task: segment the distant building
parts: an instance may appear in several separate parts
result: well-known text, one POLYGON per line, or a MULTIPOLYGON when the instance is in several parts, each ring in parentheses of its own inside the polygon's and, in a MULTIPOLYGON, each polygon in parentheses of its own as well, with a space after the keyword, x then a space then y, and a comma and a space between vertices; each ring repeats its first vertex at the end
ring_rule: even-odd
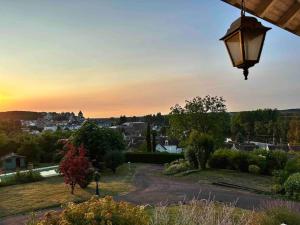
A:
POLYGON ((1 168, 6 171, 7 170, 16 170, 18 168, 25 168, 26 166, 25 161, 25 157, 20 155, 18 155, 14 153, 10 153, 0 158, 0 168, 1 168))
POLYGON ((51 131, 55 132, 57 130, 57 126, 46 126, 46 128, 45 126, 43 130, 46 131, 51 131))
POLYGON ((157 144, 156 147, 156 151, 161 152, 176 153, 182 153, 183 151, 183 149, 182 148, 178 148, 176 145, 165 145, 157 144))

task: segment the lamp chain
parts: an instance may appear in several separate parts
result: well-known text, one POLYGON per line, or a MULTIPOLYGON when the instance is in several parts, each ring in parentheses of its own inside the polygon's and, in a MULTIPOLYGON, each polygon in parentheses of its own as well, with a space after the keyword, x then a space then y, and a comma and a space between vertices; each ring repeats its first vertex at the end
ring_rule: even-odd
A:
POLYGON ((241 16, 245 16, 245 0, 241 0, 241 16))

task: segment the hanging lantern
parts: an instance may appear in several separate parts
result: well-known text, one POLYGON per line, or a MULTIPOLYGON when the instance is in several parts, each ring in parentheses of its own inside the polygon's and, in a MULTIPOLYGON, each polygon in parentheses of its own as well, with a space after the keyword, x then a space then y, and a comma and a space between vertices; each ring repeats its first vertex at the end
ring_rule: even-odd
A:
POLYGON ((231 59, 233 66, 243 70, 244 75, 246 81, 249 73, 248 69, 254 65, 259 62, 265 38, 267 31, 271 29, 262 25, 258 20, 254 17, 245 16, 244 1, 242 1, 241 17, 232 23, 226 34, 220 40, 224 41, 226 47, 231 59))

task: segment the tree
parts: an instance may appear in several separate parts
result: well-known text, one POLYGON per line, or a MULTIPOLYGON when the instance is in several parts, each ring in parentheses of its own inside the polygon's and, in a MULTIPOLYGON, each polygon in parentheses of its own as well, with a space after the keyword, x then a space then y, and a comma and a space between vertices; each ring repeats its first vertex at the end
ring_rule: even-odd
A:
POLYGON ((59 130, 55 132, 47 131, 43 132, 38 138, 37 140, 39 147, 41 151, 41 162, 48 162, 46 163, 54 162, 57 155, 59 149, 59 145, 58 141, 61 139, 66 139, 70 137, 72 132, 59 130))
POLYGON ((296 118, 298 119, 292 119, 289 124, 288 136, 288 140, 290 144, 299 144, 300 142, 300 119, 296 118))
POLYGON ((97 163, 103 161, 106 153, 110 151, 121 151, 125 149, 125 146, 122 135, 118 132, 108 128, 100 128, 94 123, 90 121, 86 121, 82 126, 73 136, 73 143, 78 147, 83 145, 87 151, 90 159, 96 159, 97 163))
POLYGON ((106 154, 104 158, 105 164, 106 167, 111 169, 113 172, 114 173, 116 172, 116 168, 120 165, 125 161, 125 158, 123 153, 119 151, 111 151, 107 153, 106 154))
POLYGON ((226 110, 225 100, 221 97, 212 97, 208 95, 203 98, 199 97, 195 97, 190 101, 186 101, 184 108, 178 104, 171 108, 171 111, 169 115, 169 122, 170 124, 169 135, 175 137, 179 140, 184 142, 193 129, 201 133, 205 133, 209 134, 213 136, 217 143, 223 143, 226 135, 229 135, 230 129, 230 117, 226 110))
POLYGON ((127 122, 128 120, 125 114, 124 116, 120 116, 118 123, 120 125, 127 122))
POLYGON ((59 166, 60 171, 64 177, 64 179, 65 183, 70 185, 71 189, 71 194, 74 194, 74 191, 76 184, 84 183, 88 174, 89 164, 89 163, 88 159, 86 155, 86 151, 83 146, 77 148, 73 145, 69 143, 66 147, 67 149, 66 153, 59 166))
POLYGON ((156 150, 156 139, 157 133, 154 129, 151 133, 152 133, 152 152, 155 152, 156 150))
POLYGON ((190 135, 188 141, 189 146, 195 155, 195 158, 197 158, 198 164, 201 168, 202 169, 206 169, 206 165, 209 158, 213 152, 214 148, 214 141, 212 137, 212 136, 209 135, 204 133, 201 133, 195 130, 193 130, 190 135))
POLYGON ((26 157, 26 161, 29 162, 36 163, 40 161, 40 156, 41 154, 39 146, 36 138, 31 136, 27 136, 29 137, 25 137, 20 144, 20 146, 17 151, 17 153, 26 157))
POLYGON ((151 129, 149 121, 147 124, 146 136, 147 150, 149 152, 151 152, 151 129))

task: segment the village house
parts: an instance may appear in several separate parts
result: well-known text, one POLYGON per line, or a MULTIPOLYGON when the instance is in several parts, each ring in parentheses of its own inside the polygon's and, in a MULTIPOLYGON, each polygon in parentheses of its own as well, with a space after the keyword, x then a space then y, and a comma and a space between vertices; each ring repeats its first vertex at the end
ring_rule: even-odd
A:
POLYGON ((20 155, 18 155, 14 153, 10 153, 0 158, 0 169, 6 171, 19 169, 17 168, 25 168, 26 166, 25 161, 25 157, 20 155))

